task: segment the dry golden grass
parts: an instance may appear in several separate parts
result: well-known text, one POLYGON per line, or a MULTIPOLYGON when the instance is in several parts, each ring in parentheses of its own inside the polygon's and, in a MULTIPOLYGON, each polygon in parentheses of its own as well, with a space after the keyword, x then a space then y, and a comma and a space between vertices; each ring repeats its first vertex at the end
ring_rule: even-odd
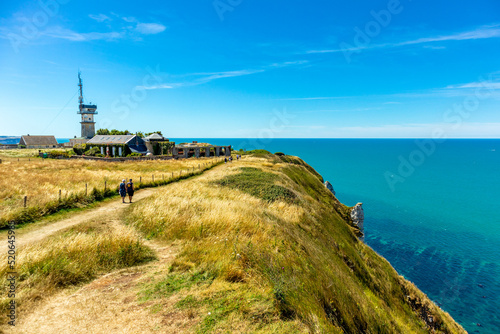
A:
POLYGON ((184 247, 172 265, 169 273, 161 273, 143 291, 144 299, 160 300, 182 296, 175 306, 182 311, 190 310, 201 319, 196 331, 202 333, 239 331, 244 328, 244 332, 265 332, 274 326, 289 324, 276 332, 356 333, 360 332, 423 333, 431 332, 464 333, 463 329, 411 284, 398 275, 386 261, 357 239, 352 228, 341 217, 345 214, 332 195, 322 184, 319 178, 297 159, 286 158, 287 164, 275 156, 266 158, 245 157, 243 161, 225 165, 196 178, 172 185, 135 207, 129 220, 147 237, 182 242, 184 247), (294 200, 264 200, 249 194, 259 194, 260 183, 252 183, 248 177, 235 178, 230 176, 242 173, 241 166, 257 168, 264 174, 255 173, 292 192, 294 200))
POLYGON ((28 158, 3 158, 0 167, 0 220, 6 220, 19 213, 23 206, 24 196, 28 196, 27 206, 42 208, 51 202, 59 200, 59 189, 63 197, 85 194, 86 183, 89 195, 94 188, 103 190, 106 182, 108 188, 116 189, 122 179, 133 179, 136 187, 140 186, 140 177, 143 184, 151 183, 154 175, 155 181, 172 178, 172 172, 177 177, 181 171, 185 172, 206 168, 217 160, 207 158, 180 160, 164 160, 121 162, 110 162, 78 160, 59 160, 31 158, 29 162, 28 158))
MULTIPOLYGON (((319 176, 298 158, 270 156, 247 157, 240 161, 224 164, 201 175, 160 188, 150 197, 129 207, 124 216, 103 216, 18 250, 18 269, 21 283, 18 288, 19 315, 27 321, 46 323, 39 331, 47 334, 53 328, 62 333, 84 333, 88 325, 95 333, 110 327, 109 332, 148 332, 141 329, 142 320, 133 318, 151 316, 151 331, 197 333, 459 333, 466 332, 412 284, 400 277, 387 261, 357 239, 354 228, 345 221, 345 209, 323 185, 319 176), (152 252, 146 245, 154 244, 175 244, 175 253, 170 252, 166 261, 159 248, 154 248, 160 261, 131 269, 141 273, 141 280, 135 280, 135 293, 123 284, 123 272, 113 272, 80 289, 77 296, 64 292, 54 296, 54 302, 43 304, 39 301, 67 288, 88 282, 100 274, 142 263, 152 258, 152 252), (103 324, 91 324, 87 318, 94 316, 103 324), (131 307, 120 307, 120 299, 125 303, 134 302, 131 307), (142 241, 137 232, 154 241, 142 241), (98 296, 113 290, 108 299, 98 296), (263 190, 275 191, 272 197, 263 190), (128 226, 121 225, 121 218, 127 222, 128 226)), ((31 324, 25 322, 26 333, 38 333, 31 324)), ((5 277, 5 260, 0 267, 0 277, 5 277)), ((4 298, 0 303, 3 313, 8 300, 4 298)))
POLYGON ((10 149, 6 150, 2 149, 0 151, 0 157, 1 159, 8 158, 17 158, 24 158, 37 157, 39 156, 39 152, 49 152, 55 150, 60 151, 71 152, 72 150, 73 149, 62 148, 59 148, 55 149, 10 149))
MULTIPOLYGON (((17 282, 15 299, 17 305, 18 319, 22 318, 37 305, 42 301, 61 289, 88 282, 95 278, 100 274, 119 268, 128 267, 149 261, 155 258, 154 253, 147 247, 143 243, 135 231, 123 225, 115 223, 112 219, 100 219, 73 227, 47 238, 40 242, 29 244, 17 250, 16 259, 17 282)), ((0 311, 6 315, 9 301, 7 290, 8 266, 5 258, 0 267, 0 282, 1 286, 0 311)), ((0 324, 6 323, 7 318, 2 316, 0 324)))

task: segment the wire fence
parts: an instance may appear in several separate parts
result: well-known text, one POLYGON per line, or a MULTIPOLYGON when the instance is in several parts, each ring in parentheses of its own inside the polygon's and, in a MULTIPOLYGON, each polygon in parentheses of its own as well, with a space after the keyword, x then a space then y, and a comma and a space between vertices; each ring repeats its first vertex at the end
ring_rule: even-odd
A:
MULTIPOLYGON (((107 180, 103 180, 100 187, 94 183, 90 184, 88 182, 83 185, 81 191, 75 191, 73 188, 70 192, 60 188, 57 193, 50 196, 50 200, 47 200, 49 194, 31 196, 27 195, 22 196, 20 201, 16 201, 18 204, 11 203, 11 208, 24 208, 28 209, 31 207, 43 205, 42 200, 44 198, 46 203, 52 200, 56 200, 60 202, 65 201, 71 198, 86 198, 91 196, 96 190, 105 193, 116 190, 115 194, 118 194, 119 187, 117 183, 107 180)), ((149 187, 153 187, 165 185, 179 179, 200 173, 224 161, 224 158, 218 158, 207 162, 201 162, 195 166, 171 172, 156 173, 146 176, 139 176, 139 180, 137 184, 134 184, 135 189, 139 189, 149 187)))

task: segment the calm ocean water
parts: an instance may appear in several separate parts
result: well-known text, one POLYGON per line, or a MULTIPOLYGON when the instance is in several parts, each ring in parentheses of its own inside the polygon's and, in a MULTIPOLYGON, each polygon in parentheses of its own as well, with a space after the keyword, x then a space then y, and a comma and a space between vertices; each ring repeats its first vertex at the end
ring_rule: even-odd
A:
MULTIPOLYGON (((332 183, 340 201, 350 206, 362 201, 364 206, 366 243, 387 259, 401 274, 414 283, 439 305, 450 314, 471 333, 500 333, 500 217, 500 140, 447 140, 441 143, 421 145, 415 140, 341 139, 274 139, 266 142, 250 139, 196 139, 200 141, 249 149, 261 148, 276 152, 299 156, 316 169, 324 178, 332 183)), ((172 139, 179 143, 194 139, 172 139)))

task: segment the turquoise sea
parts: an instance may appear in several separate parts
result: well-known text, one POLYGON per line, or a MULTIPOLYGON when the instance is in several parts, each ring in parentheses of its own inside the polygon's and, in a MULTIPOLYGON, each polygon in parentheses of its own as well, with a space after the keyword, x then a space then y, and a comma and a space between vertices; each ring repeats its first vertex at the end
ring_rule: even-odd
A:
POLYGON ((180 142, 195 140, 247 149, 264 148, 274 153, 279 152, 299 156, 316 169, 327 180, 331 182, 340 201, 351 206, 363 201, 365 216, 365 242, 390 262, 397 271, 415 284, 471 333, 500 333, 500 153, 500 140, 447 140, 443 142, 390 139, 205 139, 171 139, 180 142))

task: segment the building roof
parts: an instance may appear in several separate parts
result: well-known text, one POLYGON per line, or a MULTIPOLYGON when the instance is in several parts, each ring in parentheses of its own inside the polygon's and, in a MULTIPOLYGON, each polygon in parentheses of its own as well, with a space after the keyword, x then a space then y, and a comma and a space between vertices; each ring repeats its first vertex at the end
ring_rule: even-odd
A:
POLYGON ((96 135, 86 143, 89 144, 99 144, 103 145, 110 144, 110 145, 115 144, 123 144, 127 145, 132 152, 145 154, 149 151, 144 143, 144 140, 136 135, 96 135))
POLYGON ((19 145, 34 146, 51 146, 58 145, 58 143, 54 136, 47 136, 45 135, 35 136, 26 135, 21 137, 19 145))
POLYGON ((144 138, 146 140, 164 140, 164 137, 161 135, 157 133, 154 133, 144 138))
POLYGON ((136 135, 96 135, 91 139, 87 141, 87 144, 127 144, 128 142, 136 137, 136 135))
POLYGON ((147 148, 144 144, 134 145, 136 144, 131 144, 127 146, 129 147, 129 149, 134 153, 138 153, 145 154, 149 152, 147 148))
POLYGON ((201 147, 214 147, 218 145, 214 145, 207 143, 181 143, 175 146, 180 148, 187 147, 192 148, 201 147))

